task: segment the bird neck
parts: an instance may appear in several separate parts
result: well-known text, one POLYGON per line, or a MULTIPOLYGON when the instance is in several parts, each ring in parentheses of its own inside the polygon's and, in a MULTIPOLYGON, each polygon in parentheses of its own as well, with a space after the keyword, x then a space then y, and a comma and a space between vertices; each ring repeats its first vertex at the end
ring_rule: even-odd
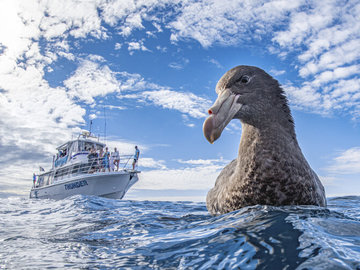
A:
MULTIPOLYGON (((260 128, 247 124, 242 123, 242 133, 239 150, 239 158, 242 159, 248 157, 267 156, 272 157, 276 153, 298 151, 301 153, 300 147, 299 146, 294 132, 290 132, 280 124, 273 123, 273 125, 268 126, 264 126, 260 128)), ((242 162, 240 163, 244 165, 246 163, 242 162)))

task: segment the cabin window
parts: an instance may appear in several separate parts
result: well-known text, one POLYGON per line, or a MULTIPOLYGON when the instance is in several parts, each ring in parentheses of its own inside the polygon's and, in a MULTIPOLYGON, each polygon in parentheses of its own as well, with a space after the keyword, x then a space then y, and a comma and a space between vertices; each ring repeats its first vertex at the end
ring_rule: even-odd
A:
POLYGON ((100 151, 100 149, 103 149, 103 146, 98 144, 96 144, 95 147, 97 151, 100 151))
POLYGON ((85 142, 85 146, 84 150, 86 151, 90 151, 93 145, 93 143, 89 142, 85 142))
POLYGON ((78 152, 83 151, 84 147, 84 142, 80 141, 78 141, 78 152))

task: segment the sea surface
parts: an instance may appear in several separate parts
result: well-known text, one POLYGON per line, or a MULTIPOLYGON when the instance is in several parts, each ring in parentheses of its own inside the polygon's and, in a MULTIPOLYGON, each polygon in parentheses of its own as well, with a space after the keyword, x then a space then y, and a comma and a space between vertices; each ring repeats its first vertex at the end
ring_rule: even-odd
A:
POLYGON ((14 198, 0 199, 0 269, 360 269, 360 197, 340 197, 328 199, 328 209, 311 206, 302 207, 298 206, 286 207, 257 206, 247 207, 231 213, 214 217, 209 215, 204 203, 184 202, 164 202, 115 200, 89 196, 75 196, 60 201, 46 200, 32 200, 24 198, 14 198))

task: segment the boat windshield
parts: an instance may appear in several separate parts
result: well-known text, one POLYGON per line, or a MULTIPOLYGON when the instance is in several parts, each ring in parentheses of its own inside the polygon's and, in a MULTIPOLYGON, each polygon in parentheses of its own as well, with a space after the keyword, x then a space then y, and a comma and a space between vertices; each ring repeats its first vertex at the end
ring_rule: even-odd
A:
POLYGON ((90 151, 92 147, 94 147, 96 151, 100 151, 104 146, 104 145, 94 142, 88 141, 78 141, 78 147, 77 147, 79 152, 84 151, 90 151))

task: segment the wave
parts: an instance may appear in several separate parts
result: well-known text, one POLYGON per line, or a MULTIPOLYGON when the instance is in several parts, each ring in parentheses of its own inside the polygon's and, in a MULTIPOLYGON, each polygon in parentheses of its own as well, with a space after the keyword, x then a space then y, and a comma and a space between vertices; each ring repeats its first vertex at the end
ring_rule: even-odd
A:
POLYGON ((214 217, 209 215, 204 203, 184 202, 128 201, 101 198, 89 196, 75 196, 60 201, 46 200, 32 200, 16 198, 0 199, 0 218, 1 222, 0 241, 3 247, 0 251, 0 262, 7 269, 64 268, 90 268, 113 269, 123 268, 140 269, 176 269, 180 268, 193 269, 319 269, 360 269, 360 196, 328 198, 328 208, 309 206, 290 206, 278 207, 258 205, 244 208, 224 215, 214 217))

